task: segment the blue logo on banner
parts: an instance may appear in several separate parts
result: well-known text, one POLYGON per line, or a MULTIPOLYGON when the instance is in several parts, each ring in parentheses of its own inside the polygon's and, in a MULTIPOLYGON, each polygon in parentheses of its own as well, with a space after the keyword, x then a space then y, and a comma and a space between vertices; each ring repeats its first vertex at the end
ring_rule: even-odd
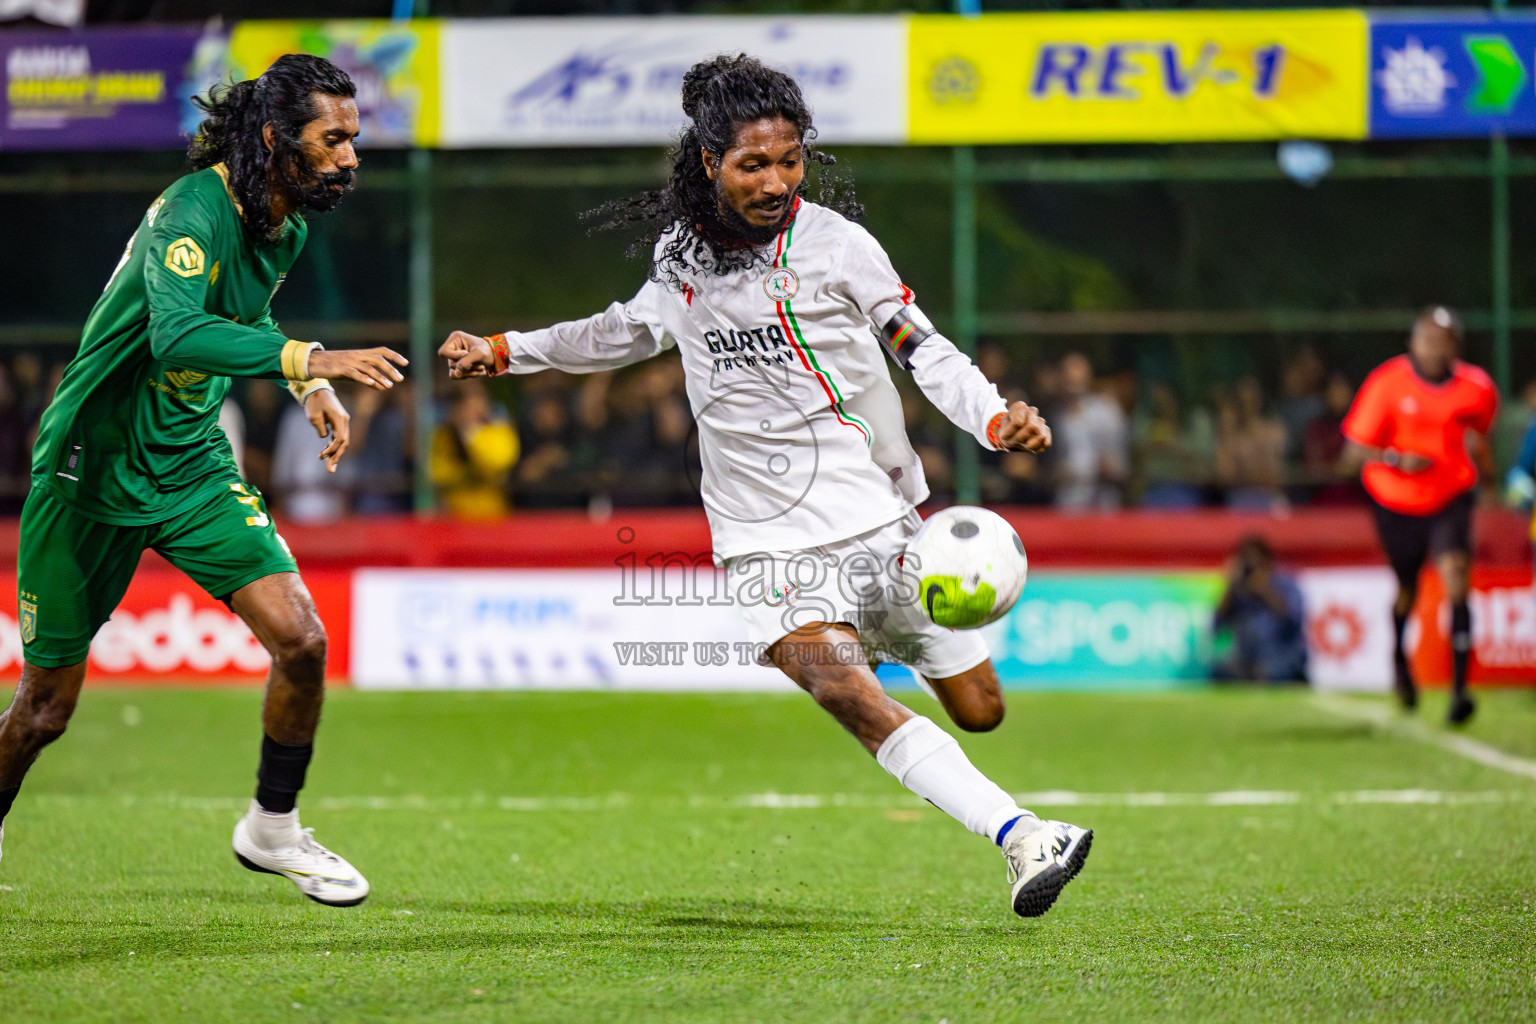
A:
POLYGON ((1501 131, 1509 135, 1536 135, 1536 87, 1531 76, 1536 69, 1536 20, 1470 17, 1438 20, 1374 19, 1371 27, 1370 136, 1374 138, 1479 137, 1501 131))

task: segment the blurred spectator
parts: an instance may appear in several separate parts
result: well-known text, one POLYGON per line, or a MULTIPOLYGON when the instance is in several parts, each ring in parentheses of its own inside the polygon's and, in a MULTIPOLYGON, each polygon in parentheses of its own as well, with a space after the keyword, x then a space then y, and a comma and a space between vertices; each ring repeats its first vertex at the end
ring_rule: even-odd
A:
POLYGON ((1263 411, 1263 396, 1258 381, 1251 375, 1239 380, 1233 392, 1220 394, 1218 398, 1215 467, 1216 481, 1224 488, 1227 507, 1240 511, 1281 511, 1287 506, 1280 489, 1285 441, 1285 428, 1278 418, 1266 417, 1263 411))
MULTIPOLYGON (((1039 455, 1014 451, 981 451, 980 456, 982 495, 986 502, 1034 505, 1050 505, 1055 498, 1049 482, 1052 454, 1048 451, 1039 455)), ((1000 387, 1000 394, 1008 404, 1030 400, 1023 389, 1006 383, 1000 387)), ((947 453, 951 449, 947 447, 942 450, 947 453)))
POLYGON ((1148 386, 1145 405, 1135 424, 1135 448, 1144 486, 1140 501, 1143 507, 1165 509, 1190 509, 1203 504, 1203 484, 1209 479, 1214 440, 1214 427, 1209 413, 1202 409, 1194 410, 1187 419, 1182 413, 1177 393, 1168 384, 1159 382, 1148 386))
POLYGON ((243 412, 232 395, 226 395, 221 405, 218 420, 218 425, 228 440, 237 470, 243 479, 249 479, 245 477, 244 462, 245 429, 243 412))
POLYGON ((354 511, 365 515, 409 512, 413 507, 415 437, 413 407, 414 390, 412 381, 408 379, 383 392, 364 387, 349 388, 343 403, 351 412, 351 446, 346 457, 352 461, 354 500, 354 511))
POLYGON ((901 394, 904 428, 909 441, 919 458, 931 495, 941 503, 953 495, 954 477, 951 454, 954 449, 953 442, 942 427, 936 425, 930 414, 928 405, 918 394, 903 390, 901 394))
MULTIPOLYGON (((1527 425, 1519 446, 1518 453, 1505 478, 1505 500, 1510 506, 1530 514, 1536 505, 1536 380, 1524 389, 1525 405, 1524 411, 1527 425)), ((1536 540, 1536 518, 1532 518, 1531 537, 1536 540)))
POLYGON ((1284 364, 1281 375, 1281 393, 1277 407, 1277 414, 1285 432, 1285 446, 1281 457, 1288 463, 1295 463, 1301 459, 1305 433, 1309 424, 1325 412, 1325 400, 1322 393, 1325 368, 1322 361, 1313 349, 1305 346, 1284 364))
POLYGON ((605 447, 607 476, 611 482, 613 505, 620 507, 693 503, 698 470, 689 463, 697 460, 692 417, 684 392, 681 361, 675 357, 649 361, 619 380, 612 390, 610 406, 612 421, 607 432, 609 442, 605 447))
MULTIPOLYGON (((529 379, 520 407, 519 431, 522 442, 523 453, 515 468, 512 487, 515 504, 527 507, 579 506, 588 503, 595 482, 594 477, 600 449, 596 441, 597 434, 583 431, 572 412, 579 399, 570 389, 571 378, 556 371, 546 371, 529 379)), ((606 422, 605 407, 600 417, 606 422)))
POLYGON ((430 466, 440 505, 455 518, 483 519, 503 516, 510 511, 506 487, 510 472, 519 455, 519 439, 515 429, 504 417, 497 417, 484 381, 471 378, 449 391, 449 407, 445 421, 438 426, 434 434, 430 466))
POLYGON ((1332 506, 1363 503, 1365 498, 1353 465, 1343 459, 1347 444, 1341 427, 1353 399, 1355 387, 1345 374, 1335 372, 1329 376, 1324 391, 1324 411, 1307 426, 1303 441, 1303 466, 1306 479, 1315 485, 1310 492, 1309 501, 1314 504, 1332 506))
POLYGON ((319 455, 329 441, 320 437, 300 404, 289 399, 283 407, 272 458, 271 485, 283 516, 296 522, 307 523, 333 522, 343 517, 348 510, 347 491, 352 469, 349 458, 344 455, 336 473, 330 473, 319 455))
POLYGON ((29 438, 34 425, 30 419, 22 397, 14 388, 11 373, 0 364, 0 515, 16 515, 20 513, 29 486, 30 456, 29 438))
MULTIPOLYGON (((29 425, 29 429, 35 429, 53 390, 46 387, 46 372, 41 358, 34 353, 23 351, 15 356, 12 363, 12 378, 22 419, 29 425)), ((31 444, 30 439, 28 445, 30 451, 31 444)))
POLYGON ((272 458, 276 448, 278 429, 282 414, 293 400, 286 390, 277 383, 265 380, 252 380, 247 382, 243 398, 243 408, 245 416, 245 454, 243 466, 245 479, 263 492, 272 490, 272 458))
POLYGON ((1304 682, 1308 679, 1304 605, 1301 592, 1295 580, 1275 568, 1273 551, 1262 536, 1251 535, 1242 541, 1226 565, 1227 587, 1218 604, 1214 620, 1215 628, 1230 631, 1232 643, 1229 653, 1213 667, 1213 678, 1225 681, 1304 682))
POLYGON ((1007 380, 1012 361, 1006 349, 996 343, 984 343, 978 349, 974 362, 989 382, 996 384, 1001 388, 1007 380))
POLYGON ((1121 488, 1127 474, 1128 444, 1125 416, 1118 403, 1095 392, 1093 368, 1086 356, 1074 352, 1067 355, 1059 362, 1061 401, 1050 420, 1053 427, 1057 482, 1056 504, 1058 508, 1075 511, 1116 509, 1121 504, 1121 488))

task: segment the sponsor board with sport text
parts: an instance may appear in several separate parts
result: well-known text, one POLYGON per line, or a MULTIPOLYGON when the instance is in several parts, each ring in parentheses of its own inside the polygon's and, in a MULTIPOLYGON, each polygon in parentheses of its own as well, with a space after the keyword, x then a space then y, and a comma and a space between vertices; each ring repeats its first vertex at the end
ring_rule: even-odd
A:
MULTIPOLYGON (((730 589, 716 569, 694 569, 694 589, 685 595, 679 575, 638 587, 619 569, 559 570, 446 570, 378 569, 359 571, 354 582, 353 683, 364 688, 424 688, 791 689, 780 672, 760 666, 741 617, 730 604, 715 601, 730 589)), ((1011 615, 984 631, 1004 684, 1011 688, 1158 688, 1196 684, 1208 676, 1212 645, 1211 616, 1221 580, 1213 574, 1098 574, 1036 573, 1011 615)), ((901 672, 881 674, 899 685, 907 680, 901 672)))
MULTIPOLYGON (((662 606, 621 581, 617 569, 525 570, 366 569, 309 571, 304 576, 331 638, 329 676, 369 688, 787 689, 791 684, 777 671, 760 667, 740 616, 728 605, 712 604, 710 570, 690 595, 674 579, 655 593, 674 602, 662 606)), ((1189 686, 1206 678, 1215 645, 1209 619, 1222 584, 1217 573, 1095 573, 1039 572, 1010 616, 984 630, 1001 677, 1010 690, 1189 686)), ((261 682, 268 656, 237 617, 169 566, 150 564, 136 576, 122 604, 90 648, 90 679, 138 683, 261 682)), ((1313 684, 1322 689, 1386 692, 1391 680, 1391 604, 1396 581, 1385 567, 1304 569, 1296 574, 1307 604, 1307 631, 1313 684)), ((1536 593, 1529 568, 1475 569, 1473 595, 1474 683, 1525 686, 1536 680, 1536 593)), ((1436 686, 1449 677, 1448 616, 1437 577, 1426 572, 1406 643, 1420 680, 1436 686)), ((18 606, 13 574, 0 601, 0 671, 19 671, 23 622, 49 609, 18 606)), ((904 674, 882 672, 882 677, 904 685, 904 674)))

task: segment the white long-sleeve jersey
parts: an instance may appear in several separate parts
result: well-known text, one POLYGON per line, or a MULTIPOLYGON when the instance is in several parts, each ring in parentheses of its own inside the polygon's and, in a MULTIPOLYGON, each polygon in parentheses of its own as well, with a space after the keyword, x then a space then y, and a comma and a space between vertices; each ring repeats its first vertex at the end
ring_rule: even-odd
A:
MULTIPOLYGON (((551 367, 576 373, 621 367, 678 347, 698 428, 702 469, 701 491, 716 554, 721 560, 757 551, 797 550, 833 543, 896 520, 929 495, 921 464, 905 433, 900 397, 889 375, 880 332, 903 311, 922 329, 931 329, 877 241, 864 229, 825 207, 803 201, 771 247, 772 262, 721 275, 688 273, 680 289, 649 280, 629 303, 614 303, 598 315, 530 332, 507 332, 510 373, 529 373, 551 367)), ((951 420, 989 447, 987 426, 1007 405, 972 362, 946 338, 934 333, 904 355, 922 392, 951 420)))

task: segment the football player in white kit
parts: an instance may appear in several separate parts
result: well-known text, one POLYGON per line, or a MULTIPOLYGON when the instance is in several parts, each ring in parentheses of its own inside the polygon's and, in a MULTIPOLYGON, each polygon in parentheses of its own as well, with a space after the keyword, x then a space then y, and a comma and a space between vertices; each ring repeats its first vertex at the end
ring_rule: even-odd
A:
POLYGON ((969 359, 933 328, 873 237, 851 219, 861 211, 847 198, 835 210, 803 198, 806 160, 830 161, 815 149, 811 115, 795 80, 745 55, 699 63, 684 78, 682 103, 691 124, 681 137, 667 186, 609 208, 610 225, 639 224, 653 253, 649 278, 634 298, 587 319, 484 338, 457 331, 440 347, 452 377, 559 369, 579 374, 625 366, 677 347, 701 443, 702 491, 717 559, 724 564, 751 633, 765 654, 863 744, 902 785, 1000 846, 1010 869, 1012 907, 1020 916, 1042 915, 1085 863, 1093 833, 1071 824, 1040 820, 974 767, 948 732, 887 696, 870 667, 873 659, 897 660, 917 669, 956 725, 971 732, 994 729, 1005 713, 1000 683, 979 635, 937 627, 923 613, 901 553, 922 522, 914 507, 929 496, 921 465, 904 432, 900 401, 886 359, 910 371, 929 400, 988 449, 1045 450, 1051 431, 1032 406, 1007 404, 969 359))

